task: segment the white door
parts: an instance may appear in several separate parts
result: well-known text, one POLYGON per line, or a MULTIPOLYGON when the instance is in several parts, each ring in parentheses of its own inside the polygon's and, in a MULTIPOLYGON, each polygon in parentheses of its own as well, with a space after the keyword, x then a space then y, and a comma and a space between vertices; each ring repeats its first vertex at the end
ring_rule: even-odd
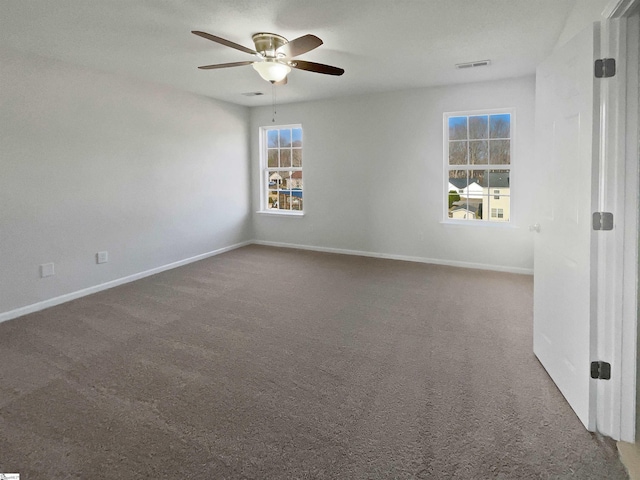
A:
POLYGON ((595 380, 590 379, 590 364, 595 348, 595 269, 594 265, 595 245, 591 226, 597 191, 597 136, 594 132, 598 106, 593 68, 599 43, 599 29, 595 24, 575 37, 539 66, 536 81, 536 159, 539 175, 537 179, 536 210, 539 231, 535 235, 534 268, 534 352, 540 361, 587 429, 595 431, 595 380))

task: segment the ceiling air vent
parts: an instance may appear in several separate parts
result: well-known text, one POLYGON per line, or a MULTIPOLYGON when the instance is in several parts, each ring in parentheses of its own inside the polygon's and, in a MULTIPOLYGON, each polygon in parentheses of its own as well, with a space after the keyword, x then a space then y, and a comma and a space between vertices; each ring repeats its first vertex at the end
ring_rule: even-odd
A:
POLYGON ((265 94, 262 92, 245 92, 247 93, 242 93, 243 96, 251 97, 254 96, 260 96, 265 94))
POLYGON ((455 67, 457 69, 463 69, 490 65, 491 61, 489 60, 480 60, 482 61, 478 61, 463 63, 456 64, 455 67))

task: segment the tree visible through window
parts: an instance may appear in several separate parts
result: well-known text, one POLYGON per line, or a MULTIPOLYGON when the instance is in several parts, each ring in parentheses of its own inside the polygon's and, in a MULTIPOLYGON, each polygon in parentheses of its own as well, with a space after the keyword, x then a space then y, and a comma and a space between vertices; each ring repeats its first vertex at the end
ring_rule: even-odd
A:
POLYGON ((262 201, 262 211, 271 211, 281 213, 302 212, 303 206, 302 148, 303 144, 302 129, 300 125, 291 126, 265 127, 261 128, 262 201))
POLYGON ((509 222, 511 207, 511 177, 513 125, 513 114, 510 110, 491 113, 445 113, 445 218, 450 219, 499 222, 509 222))

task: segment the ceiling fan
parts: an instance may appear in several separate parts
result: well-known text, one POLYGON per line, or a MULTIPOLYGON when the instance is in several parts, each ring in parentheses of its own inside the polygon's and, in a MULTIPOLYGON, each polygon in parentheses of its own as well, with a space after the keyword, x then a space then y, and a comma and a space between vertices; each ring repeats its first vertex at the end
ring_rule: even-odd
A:
POLYGON ((324 74, 339 76, 343 74, 344 70, 340 68, 323 64, 301 60, 293 60, 293 58, 308 52, 322 45, 322 40, 314 35, 308 34, 290 41, 279 35, 271 33, 256 33, 252 37, 255 46, 255 50, 243 46, 233 42, 202 31, 192 31, 193 34, 237 50, 256 56, 258 60, 209 65, 197 67, 204 70, 250 65, 259 73, 262 78, 276 85, 286 84, 288 75, 292 68, 324 74))

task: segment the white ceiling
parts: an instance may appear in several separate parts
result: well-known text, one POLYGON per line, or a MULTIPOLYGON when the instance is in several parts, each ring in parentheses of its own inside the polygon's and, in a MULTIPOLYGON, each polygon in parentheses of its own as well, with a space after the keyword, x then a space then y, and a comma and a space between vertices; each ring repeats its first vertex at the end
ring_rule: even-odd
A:
POLYGON ((309 32, 321 38, 325 44, 298 58, 345 68, 346 74, 336 77, 298 70, 290 73, 288 86, 276 87, 278 103, 284 103, 357 94, 512 77, 534 73, 536 65, 553 49, 576 0, 136 0, 4 0, 0 6, 0 44, 52 58, 174 86, 180 89, 243 105, 266 105, 271 103, 271 85, 260 78, 250 66, 206 71, 196 69, 198 65, 253 60, 252 56, 193 35, 190 30, 202 30, 252 48, 251 35, 257 32, 277 33, 291 40, 309 32), (456 71, 454 63, 491 59, 491 66, 456 71), (245 97, 245 92, 263 92, 265 96, 245 97))

